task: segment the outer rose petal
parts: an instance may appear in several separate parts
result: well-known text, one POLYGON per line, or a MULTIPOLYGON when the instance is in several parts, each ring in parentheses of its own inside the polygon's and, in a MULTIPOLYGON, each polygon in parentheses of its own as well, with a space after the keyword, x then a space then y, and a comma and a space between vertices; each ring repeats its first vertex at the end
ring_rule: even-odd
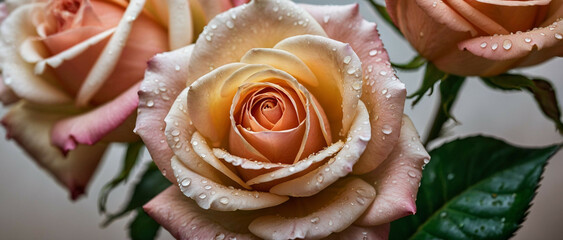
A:
POLYGON ((427 163, 430 157, 421 143, 417 132, 410 119, 405 114, 403 121, 399 142, 387 159, 375 170, 362 176, 364 180, 374 185, 378 195, 374 201, 364 214, 356 223, 360 225, 370 226, 388 223, 399 218, 416 213, 416 208, 415 201, 419 185, 422 175, 422 166, 427 163))
POLYGON ((219 212, 211 210, 205 210, 201 208, 192 200, 184 196, 176 186, 172 186, 162 192, 145 205, 143 207, 146 212, 161 225, 169 231, 175 238, 184 240, 195 239, 257 239, 255 236, 249 233, 247 227, 250 222, 256 215, 252 212, 219 212))
POLYGON ((170 167, 170 160, 174 154, 166 142, 166 138, 164 134, 165 126, 164 120, 170 109, 173 103, 172 99, 182 91, 186 86, 186 80, 187 68, 181 68, 178 66, 189 66, 189 60, 193 49, 193 45, 192 45, 170 52, 158 54, 149 61, 144 80, 142 81, 139 92, 139 101, 137 121, 135 131, 142 139, 150 153, 153 160, 162 172, 171 182, 175 182, 175 177, 171 174, 166 173, 172 173, 170 167))
POLYGON ((51 128, 56 121, 66 115, 53 113, 43 112, 25 103, 21 103, 11 109, 9 113, 1 120, 7 131, 8 138, 12 138, 31 155, 36 162, 50 173, 62 184, 69 189, 72 199, 76 199, 83 193, 101 158, 107 146, 106 144, 101 143, 94 146, 80 146, 70 153, 65 157, 58 148, 51 145, 50 140, 50 136, 51 128))
POLYGON ((298 238, 311 239, 317 239, 329 236, 332 232, 339 232, 344 230, 352 224, 365 210, 376 195, 375 190, 367 183, 357 178, 345 178, 319 193, 313 196, 305 198, 292 198, 287 202, 271 209, 271 213, 267 213, 260 217, 252 221, 249 227, 250 231, 260 237, 267 239, 294 239, 298 238))
POLYGON ((370 120, 372 129, 370 142, 361 158, 354 166, 354 174, 362 174, 368 172, 376 168, 390 153, 397 142, 406 93, 405 86, 394 75, 394 71, 390 65, 388 56, 379 37, 375 23, 371 23, 362 19, 358 12, 358 5, 338 6, 325 6, 303 5, 306 10, 313 15, 325 30, 330 38, 343 42, 349 43, 361 60, 364 78, 363 93, 361 99, 365 104, 370 114, 370 120), (342 22, 350 24, 351 28, 342 28, 342 22))
POLYGON ((198 46, 194 51, 191 61, 196 62, 200 64, 190 66, 188 78, 188 84, 190 84, 200 77, 207 73, 212 69, 222 66, 228 63, 238 62, 245 53, 252 48, 270 48, 280 41, 291 36, 306 34, 311 34, 325 36, 324 31, 312 17, 303 10, 290 1, 284 1, 277 3, 276 1, 256 0, 246 5, 236 8, 231 9, 224 13, 218 15, 208 23, 210 27, 203 31, 196 42, 198 46), (296 27, 293 23, 302 23, 296 27), (255 20, 260 18, 260 22, 255 20))
MULTIPOLYGON (((65 152, 72 150, 79 144, 93 145, 125 122, 137 107, 139 100, 137 94, 140 83, 132 87, 117 98, 95 109, 80 115, 67 118, 57 122, 53 127, 51 134, 52 142, 65 152)), ((123 136, 115 136, 125 140, 129 140, 134 139, 131 123, 124 126, 130 132, 122 131, 123 136)))

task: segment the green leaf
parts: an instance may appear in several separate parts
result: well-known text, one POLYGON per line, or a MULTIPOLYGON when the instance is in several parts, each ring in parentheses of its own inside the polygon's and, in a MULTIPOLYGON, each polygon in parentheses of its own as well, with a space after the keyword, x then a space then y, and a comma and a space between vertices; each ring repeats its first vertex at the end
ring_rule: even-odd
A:
POLYGON ((105 226, 109 225, 111 222, 125 215, 131 211, 140 207, 141 207, 155 196, 167 188, 171 184, 161 173, 155 164, 151 162, 145 172, 142 176, 140 180, 136 185, 133 193, 131 197, 128 202, 127 206, 118 212, 113 214, 108 214, 106 219, 102 225, 105 226))
POLYGON ((563 145, 556 145, 543 148, 529 148, 515 147, 496 139, 480 136, 476 136, 449 142, 430 152, 432 160, 423 172, 423 176, 417 200, 417 214, 403 218, 392 223, 391 228, 390 239, 506 239, 512 236, 524 219, 534 196, 548 159, 560 149, 563 145))
POLYGON ((427 63, 427 60, 422 57, 423 56, 417 55, 409 62, 404 64, 392 63, 392 66, 403 70, 415 70, 427 63))
POLYGON ((121 171, 114 179, 109 182, 101 189, 100 194, 98 201, 98 207, 100 212, 105 213, 106 211, 106 205, 108 197, 111 191, 121 183, 125 183, 129 176, 131 171, 135 165, 140 154, 140 151, 144 145, 142 141, 137 142, 129 143, 126 153, 123 160, 123 166, 121 171))
POLYGON ((376 2, 376 0, 370 0, 368 1, 371 5, 376 11, 387 23, 393 27, 398 34, 402 36, 402 34, 400 30, 398 28, 393 22, 388 13, 386 7, 376 2))
POLYGON ((500 74, 502 75, 491 77, 482 77, 481 79, 490 87, 496 89, 512 91, 517 91, 526 90, 533 94, 534 98, 545 116, 554 122, 558 131, 563 135, 563 123, 561 120, 561 113, 555 91, 550 82, 546 80, 537 78, 533 79, 523 75, 509 74, 500 74))
POLYGON ((142 208, 137 208, 137 214, 133 221, 129 224, 129 235, 132 240, 153 240, 156 236, 160 227, 158 223, 145 213, 142 208))
POLYGON ((528 88, 528 91, 532 92, 536 101, 543 113, 555 123, 556 127, 561 134, 563 134, 563 123, 561 120, 561 113, 555 91, 550 82, 546 80, 540 79, 533 79, 533 81, 535 88, 528 88))
POLYGON ((413 101, 412 106, 414 107, 428 91, 430 91, 429 96, 432 95, 434 88, 435 83, 448 77, 448 75, 437 68, 436 68, 434 64, 430 63, 427 64, 427 65, 425 74, 423 79, 422 84, 417 91, 407 97, 410 98, 417 98, 413 101))

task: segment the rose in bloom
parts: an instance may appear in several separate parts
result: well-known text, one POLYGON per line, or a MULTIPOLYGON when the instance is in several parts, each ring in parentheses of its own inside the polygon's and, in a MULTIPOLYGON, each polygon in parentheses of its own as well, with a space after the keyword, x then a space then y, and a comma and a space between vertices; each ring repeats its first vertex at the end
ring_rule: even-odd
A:
POLYGON ((423 56, 434 63, 440 70, 459 75, 471 75, 488 76, 500 74, 512 68, 537 64, 555 56, 563 56, 563 0, 454 0, 448 1, 426 0, 386 0, 387 9, 391 18, 414 48, 423 56))
POLYGON ((139 139, 132 131, 136 116, 135 112, 138 102, 138 86, 143 77, 147 61, 155 54, 188 45, 198 31, 197 26, 229 7, 225 4, 211 8, 204 8, 209 3, 194 1, 151 1, 146 4, 144 0, 52 0, 48 1, 8 1, 2 8, 2 18, 6 17, 0 27, 0 67, 3 81, 0 85, 1 100, 5 105, 16 103, 1 121, 6 128, 8 137, 14 139, 43 167, 53 174, 70 192, 73 199, 83 192, 109 142, 122 141, 135 141, 139 139))
POLYGON ((280 239, 338 237, 342 239, 387 238, 390 221, 416 212, 415 198, 421 176, 422 167, 429 157, 422 145, 411 121, 403 113, 406 92, 403 84, 395 76, 374 24, 363 20, 358 13, 358 6, 298 6, 289 1, 256 0, 216 16, 203 31, 194 45, 156 56, 151 60, 140 89, 140 99, 136 130, 143 139, 156 164, 170 181, 176 183, 145 205, 144 210, 179 239, 242 239, 253 238, 280 239), (163 98, 162 93, 177 96, 173 99, 163 98))

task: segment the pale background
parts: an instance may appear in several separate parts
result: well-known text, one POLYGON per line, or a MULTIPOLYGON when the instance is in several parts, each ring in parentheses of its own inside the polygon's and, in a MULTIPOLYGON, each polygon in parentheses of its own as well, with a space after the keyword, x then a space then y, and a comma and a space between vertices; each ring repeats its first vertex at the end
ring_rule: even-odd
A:
MULTIPOLYGON (((120 170, 124 147, 116 144, 111 147, 88 190, 88 196, 73 203, 69 201, 67 192, 44 172, 12 142, 0 138, 0 239, 128 239, 126 229, 131 217, 122 219, 105 228, 98 227, 104 218, 98 214, 97 207, 98 194, 102 186, 120 170)), ((453 128, 451 138, 455 137, 482 134, 498 137, 516 145, 529 146, 543 146, 563 141, 562 137, 555 131, 554 124, 543 116, 530 94, 522 92, 508 93, 490 90, 475 78, 466 82, 453 113, 463 124, 453 128)), ((514 239, 556 239, 563 235, 563 205, 561 201, 563 197, 563 174, 563 152, 560 152, 550 160, 528 218, 514 239)), ((386 47, 390 53, 391 59, 397 62, 405 62, 414 55, 412 49, 372 12, 371 8, 361 0, 361 15, 367 19, 379 23, 379 29, 386 47)), ((557 58, 539 66, 516 71, 535 76, 540 76, 550 79, 558 92, 557 97, 563 104, 563 58, 557 58)), ((424 98, 414 110, 410 106, 411 100, 408 100, 405 110, 411 117, 422 136, 426 134, 429 122, 437 102, 437 94, 429 98, 424 98)), ((129 180, 129 185, 117 188, 109 198, 109 210, 116 210, 121 206, 133 181, 129 180)), ((406 85, 410 94, 419 86, 421 71, 413 73, 398 72, 398 76, 406 85)), ((158 239, 173 239, 166 231, 161 231, 158 239)), ((149 155, 145 153, 143 157, 145 162, 149 162, 149 155)), ((0 110, 0 116, 7 112, 3 106, 0 110)), ((354 1, 331 1, 340 4, 354 1)), ((1 128, 0 135, 5 135, 5 130, 1 128)), ((306 1, 315 3, 321 1, 306 1)))

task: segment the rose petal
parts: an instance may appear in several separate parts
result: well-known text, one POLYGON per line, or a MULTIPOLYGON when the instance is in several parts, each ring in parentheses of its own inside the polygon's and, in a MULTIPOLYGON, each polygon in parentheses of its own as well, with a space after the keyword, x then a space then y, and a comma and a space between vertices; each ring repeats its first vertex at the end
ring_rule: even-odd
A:
POLYGON ((167 0, 168 6, 169 18, 168 22, 169 24, 168 28, 169 36, 169 45, 172 50, 177 49, 190 44, 192 42, 193 34, 193 28, 191 12, 190 5, 188 1, 184 0, 167 0))
POLYGON ((331 234, 326 240, 334 240, 343 239, 341 240, 350 239, 358 239, 381 240, 387 240, 389 235, 390 229, 390 224, 389 223, 381 225, 366 227, 362 227, 353 225, 347 228, 343 231, 338 233, 331 234))
MULTIPOLYGON (((168 146, 181 161, 189 168, 193 171, 212 180, 217 182, 233 184, 230 179, 200 157, 199 153, 195 152, 189 140, 192 140, 192 136, 196 131, 195 127, 191 124, 191 117, 186 110, 189 89, 185 88, 178 96, 169 110, 168 114, 164 120, 166 124, 165 134, 168 146)), ((201 152, 204 149, 200 149, 201 152)), ((196 145, 197 143, 192 144, 196 145)))
MULTIPOLYGON (((270 171, 254 177, 248 180, 246 184, 259 186, 252 186, 257 189, 268 189, 275 185, 303 175, 319 167, 319 165, 327 161, 331 157, 340 151, 344 145, 344 142, 339 141, 321 150, 294 164, 286 166, 280 169, 270 171)), ((249 176, 248 171, 245 171, 244 164, 241 164, 241 168, 239 169, 239 173, 244 176, 249 176)))
POLYGON ((166 142, 166 138, 164 134, 165 124, 164 120, 174 102, 170 100, 182 91, 186 86, 186 80, 187 68, 193 47, 193 44, 186 47, 169 52, 158 54, 149 61, 144 80, 142 81, 139 92, 139 102, 137 115, 137 121, 135 131, 141 137, 147 148, 153 160, 165 176, 173 183, 175 180, 171 173, 170 166, 170 160, 174 154, 166 142))
POLYGON ((302 60, 321 81, 317 87, 303 83, 306 87, 317 99, 326 112, 330 125, 334 131, 331 137, 336 139, 340 136, 344 136, 348 132, 355 113, 355 107, 361 94, 362 82, 361 64, 360 60, 349 45, 327 38, 310 35, 304 35, 287 38, 279 42, 274 48, 284 50, 293 54, 302 60), (333 107, 341 105, 341 109, 333 107))
POLYGON ((225 165, 214 155, 212 150, 207 144, 204 137, 201 136, 197 131, 193 133, 191 143, 195 153, 199 155, 203 161, 204 161, 238 184, 242 187, 248 189, 253 189, 245 183, 233 170, 229 168, 225 165))
POLYGON ((280 196, 271 193, 255 191, 250 191, 242 189, 230 188, 221 183, 214 182, 210 179, 197 174, 192 171, 179 161, 177 158, 173 157, 171 161, 172 168, 181 191, 188 197, 194 200, 200 208, 222 211, 249 210, 261 209, 279 205, 288 200, 288 196, 280 196))
MULTIPOLYGON (((190 86, 186 107, 196 129, 210 141, 213 146, 220 146, 222 142, 226 140, 226 136, 229 129, 229 110, 231 106, 232 97, 225 96, 219 93, 223 84, 233 73, 246 65, 242 63, 233 63, 219 67, 208 74, 200 78, 190 86)), ((189 69, 193 68, 192 64, 189 69)))
POLYGON ((371 136, 368 129, 370 129, 369 114, 363 102, 359 101, 354 120, 352 124, 345 144, 342 150, 332 159, 328 162, 314 170, 302 176, 279 184, 271 188, 270 192, 280 195, 285 195, 297 197, 311 196, 328 187, 339 179, 347 175, 351 172, 354 165, 358 160, 364 151, 371 136))
POLYGON ((22 59, 19 54, 19 46, 30 36, 34 35, 33 31, 34 27, 31 21, 31 16, 32 12, 43 7, 44 4, 39 3, 22 6, 16 9, 5 19, 0 28, 0 34, 3 38, 0 42, 0 56, 4 59, 10 59, 10 61, 2 61, 3 78, 5 85, 9 86, 15 94, 32 102, 44 104, 58 104, 71 102, 71 98, 61 90, 42 78, 33 74, 33 66, 22 59))
MULTIPOLYGON (((507 30, 509 32, 523 31, 534 28, 536 26, 545 18, 545 14, 548 10, 550 1, 542 0, 515 1, 495 0, 478 0, 474 1, 469 1, 468 4, 472 6, 477 11, 487 16, 507 30)), ((502 32, 496 32, 489 35, 499 34, 502 32)))
MULTIPOLYGON (((86 113, 61 120, 54 124, 51 134, 51 138, 53 143, 65 152, 72 150, 79 144, 93 145, 103 138, 109 133, 115 130, 123 124, 134 112, 137 107, 139 101, 137 93, 139 88, 140 83, 131 88, 116 99, 86 113)), ((135 139, 131 126, 125 125, 124 127, 129 130, 123 133, 120 138, 126 140, 131 140, 135 139)))
POLYGON ((551 25, 545 27, 530 31, 507 35, 498 35, 474 38, 463 41, 458 44, 459 50, 467 50, 477 56, 492 60, 515 60, 529 55, 533 58, 536 58, 535 62, 539 62, 551 57, 563 55, 563 20, 559 20, 551 25))
POLYGON ((277 49, 255 48, 250 50, 241 58, 240 62, 251 64, 263 64, 271 66, 276 69, 284 71, 288 73, 300 81, 299 82, 307 86, 318 86, 319 83, 316 77, 302 60, 289 52, 277 49))
POLYGON ((298 238, 311 239, 317 239, 326 237, 332 233, 342 231, 352 224, 354 220, 358 218, 372 201, 376 194, 375 190, 367 183, 357 178, 349 178, 338 182, 316 195, 306 198, 293 198, 289 201, 271 210, 275 213, 271 215, 266 215, 256 218, 249 226, 250 231, 261 238, 270 239, 294 239, 298 238))
POLYGON ((196 42, 198 46, 194 51, 191 60, 202 64, 192 65, 189 70, 188 82, 189 84, 210 71, 208 70, 234 62, 238 62, 243 55, 249 50, 253 48, 272 48, 277 42, 290 36, 305 34, 313 34, 325 36, 324 32, 316 22, 310 15, 290 1, 277 2, 273 1, 257 0, 236 8, 233 8, 224 13, 218 15, 209 22, 208 26, 217 26, 217 29, 209 28, 203 31, 196 42), (295 27, 294 22, 300 25, 295 27), (260 18, 260 22, 255 20, 260 18))
POLYGON ((360 217, 356 223, 360 225, 369 226, 384 224, 410 214, 415 214, 416 210, 415 200, 422 175, 422 167, 428 162, 430 158, 421 142, 414 126, 406 114, 403 118, 403 124, 398 144, 388 158, 375 170, 362 176, 366 182, 373 184, 378 194, 374 201, 361 218, 360 217))
POLYGON ((98 90, 104 85, 105 81, 113 71, 120 57, 125 45, 120 43, 126 42, 131 32, 134 23, 131 19, 135 20, 139 15, 142 12, 145 0, 131 0, 120 22, 117 26, 116 32, 112 36, 103 51, 90 71, 78 93, 76 100, 76 104, 79 106, 86 106, 98 90))
POLYGON ((257 239, 254 235, 250 234, 247 228, 250 221, 255 218, 254 214, 243 214, 239 211, 235 212, 220 212, 209 210, 203 210, 192 200, 184 196, 176 186, 172 186, 162 192, 145 205, 143 207, 146 212, 161 225, 171 233, 175 238, 184 240, 193 239, 257 239))
POLYGON ((51 145, 50 138, 51 128, 55 122, 66 115, 52 112, 46 112, 44 108, 30 105, 23 102, 12 108, 8 114, 2 119, 2 123, 7 130, 7 137, 15 140, 41 167, 46 169, 51 174, 63 185, 70 191, 71 197, 74 200, 84 193, 85 189, 97 166, 108 144, 99 143, 94 146, 80 146, 70 153, 65 157, 58 148, 51 145))
POLYGON ((349 43, 362 62, 362 70, 364 77, 362 99, 370 113, 371 131, 371 139, 364 153, 360 159, 354 166, 354 174, 360 174, 368 172, 376 168, 389 154, 397 142, 399 135, 400 124, 406 95, 406 90, 404 84, 398 81, 389 62, 389 58, 377 31, 376 24, 363 20, 359 14, 357 5, 339 6, 320 6, 304 5, 303 7, 313 15, 326 31, 329 37, 345 43, 349 43), (340 27, 342 22, 351 23, 351 28, 345 28, 340 27))

